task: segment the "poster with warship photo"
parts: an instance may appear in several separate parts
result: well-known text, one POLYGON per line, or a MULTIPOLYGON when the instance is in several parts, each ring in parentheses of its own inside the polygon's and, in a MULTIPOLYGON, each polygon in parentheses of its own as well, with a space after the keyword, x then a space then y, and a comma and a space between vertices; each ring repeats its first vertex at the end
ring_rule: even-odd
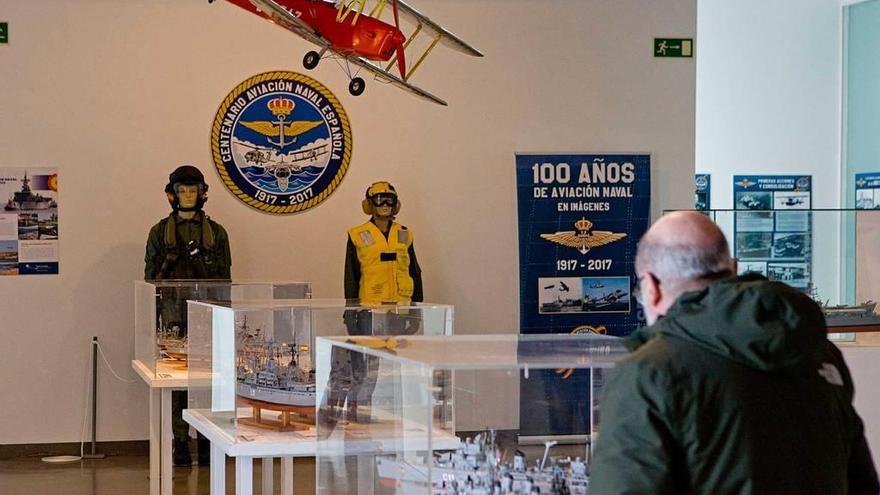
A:
POLYGON ((0 275, 36 275, 59 274, 58 252, 58 172, 57 168, 39 167, 0 167, 0 202, 4 206, 0 212, 0 275))

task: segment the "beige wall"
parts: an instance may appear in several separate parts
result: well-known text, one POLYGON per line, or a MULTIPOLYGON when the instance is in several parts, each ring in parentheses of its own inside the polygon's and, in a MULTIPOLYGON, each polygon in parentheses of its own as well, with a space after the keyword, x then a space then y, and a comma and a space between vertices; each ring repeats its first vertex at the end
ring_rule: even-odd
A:
MULTIPOLYGON (((134 379, 129 367, 133 321, 133 280, 141 276, 144 241, 148 228, 168 211, 162 191, 169 171, 180 163, 194 163, 206 170, 212 198, 205 209, 231 233, 235 278, 310 279, 317 297, 341 296, 345 228, 362 221, 358 203, 368 182, 387 178, 397 185, 405 205, 399 219, 414 229, 417 249, 425 274, 427 299, 455 304, 458 332, 515 332, 517 327, 517 240, 514 151, 644 151, 653 153, 653 209, 691 207, 694 145, 694 60, 653 60, 651 52, 652 37, 695 35, 695 0, 420 0, 412 3, 481 49, 487 56, 480 61, 439 49, 414 80, 449 100, 450 108, 440 108, 374 82, 360 99, 348 96, 344 77, 333 63, 324 63, 313 74, 341 97, 353 124, 354 152, 351 170, 337 192, 323 205, 303 215, 276 217, 255 212, 227 193, 210 167, 209 130, 216 107, 232 87, 252 74, 273 69, 298 69, 307 43, 222 1, 209 6, 202 0, 45 0, 29 2, 0 0, 0 17, 10 23, 11 44, 0 46, 0 166, 57 166, 60 170, 61 276, 0 279, 0 380, 6 421, 0 422, 0 444, 76 441, 80 435, 90 336, 99 335, 111 364, 125 377, 134 379)), ((144 384, 118 382, 102 369, 99 440, 143 439, 147 437, 147 394, 144 384)))

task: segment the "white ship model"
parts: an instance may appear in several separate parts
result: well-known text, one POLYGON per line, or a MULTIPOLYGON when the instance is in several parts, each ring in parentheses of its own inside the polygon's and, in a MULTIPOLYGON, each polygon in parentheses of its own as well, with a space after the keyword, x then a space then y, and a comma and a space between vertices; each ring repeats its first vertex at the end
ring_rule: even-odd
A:
POLYGON ((811 296, 820 306, 825 317, 827 327, 852 326, 880 325, 880 316, 875 311, 878 302, 869 300, 860 304, 848 305, 843 304, 839 305, 829 305, 827 301, 821 301, 818 297, 818 292, 812 285, 809 290, 811 296))
MULTIPOLYGON (((547 464, 550 448, 557 442, 546 442, 543 458, 532 467, 527 467, 524 455, 518 451, 515 455, 512 464, 503 463, 497 447, 495 433, 490 431, 479 435, 472 441, 469 437, 460 448, 453 452, 446 452, 435 456, 430 471, 431 493, 437 495, 530 495, 535 493, 561 495, 585 495, 589 484, 586 463, 579 458, 573 460, 569 458, 559 459, 547 464)), ((377 461, 377 470, 381 483, 397 489, 403 494, 426 489, 429 475, 427 465, 379 457, 377 461)))
POLYGON ((259 328, 252 332, 248 329, 246 318, 238 331, 239 349, 237 356, 237 375, 236 394, 251 401, 297 407, 315 407, 316 390, 314 370, 310 369, 309 349, 308 345, 296 346, 264 339, 259 328))

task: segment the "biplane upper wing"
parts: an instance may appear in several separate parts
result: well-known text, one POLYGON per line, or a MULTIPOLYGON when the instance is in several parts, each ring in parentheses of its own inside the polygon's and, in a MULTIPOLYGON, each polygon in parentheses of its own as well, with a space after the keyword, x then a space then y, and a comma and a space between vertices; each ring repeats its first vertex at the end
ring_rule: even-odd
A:
POLYGON ((352 63, 366 70, 398 87, 425 99, 444 106, 448 106, 447 102, 432 94, 422 89, 407 82, 398 76, 376 65, 371 62, 360 57, 348 56, 344 54, 339 54, 346 57, 352 63))
POLYGON ((483 54, 463 40, 428 18, 402 0, 397 0, 397 4, 400 12, 411 17, 426 28, 434 32, 441 37, 441 43, 455 50, 468 55, 479 57, 483 57, 483 54))
POLYGON ((252 5, 270 17, 272 21, 284 28, 294 32, 305 39, 321 47, 331 48, 330 43, 316 32, 306 23, 300 19, 293 13, 273 0, 249 0, 252 5))

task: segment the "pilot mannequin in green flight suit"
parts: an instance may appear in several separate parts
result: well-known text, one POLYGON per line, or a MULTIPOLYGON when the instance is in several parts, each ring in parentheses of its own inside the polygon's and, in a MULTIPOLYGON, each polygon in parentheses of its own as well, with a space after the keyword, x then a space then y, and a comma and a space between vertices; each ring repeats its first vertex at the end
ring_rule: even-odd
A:
MULTIPOLYGON (((205 214, 202 209, 207 199, 208 187, 201 172, 196 167, 185 165, 174 170, 170 175, 165 191, 173 212, 151 228, 147 241, 145 259, 145 280, 230 280, 231 260, 228 236, 224 228, 205 214)), ((173 391, 172 396, 172 425, 174 436, 173 452, 174 464, 178 466, 190 466, 192 461, 188 440, 189 425, 182 420, 182 410, 187 406, 187 395, 185 391, 173 391)), ((186 332, 186 288, 162 287, 161 303, 157 312, 163 328, 186 332)), ((207 465, 210 461, 208 442, 199 434, 198 459, 200 465, 207 465)))

